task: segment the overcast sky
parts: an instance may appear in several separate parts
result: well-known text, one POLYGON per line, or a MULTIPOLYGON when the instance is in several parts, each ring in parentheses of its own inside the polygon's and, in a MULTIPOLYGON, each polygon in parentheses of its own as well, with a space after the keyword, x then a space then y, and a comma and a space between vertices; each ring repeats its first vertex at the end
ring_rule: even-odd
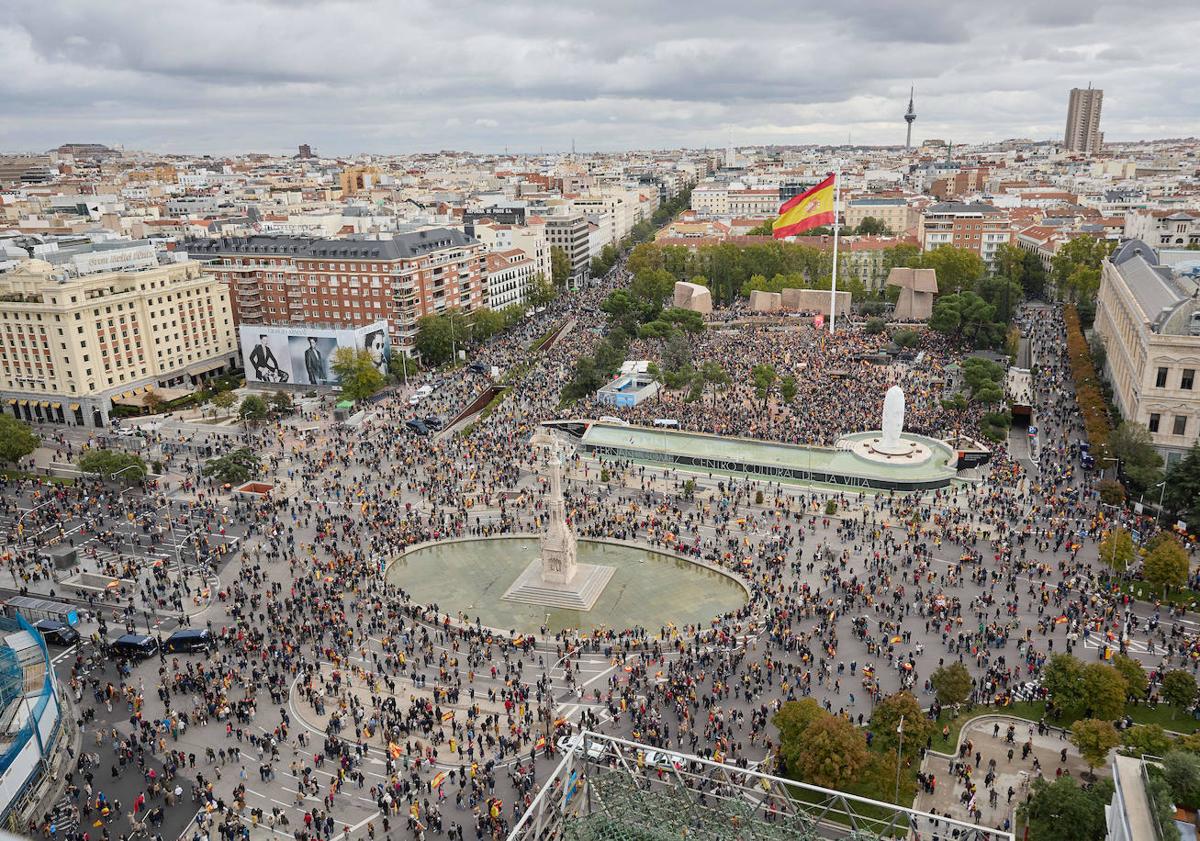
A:
POLYGON ((1195 83, 1198 0, 1158 0, 1148 6, 1105 0, 1011 0, 987 3, 956 0, 844 0, 840 3, 652 0, 438 0, 431 2, 352 0, 192 0, 182 3, 132 0, 4 0, 0 32, 0 150, 44 150, 66 142, 99 142, 168 153, 290 152, 306 141, 322 154, 385 153, 446 149, 551 151, 569 149, 573 138, 580 151, 776 143, 902 143, 909 84, 916 85, 915 139, 938 137, 964 143, 1012 137, 1062 138, 1069 88, 1090 83, 1105 90, 1101 127, 1110 141, 1200 135, 1200 87, 1195 83))

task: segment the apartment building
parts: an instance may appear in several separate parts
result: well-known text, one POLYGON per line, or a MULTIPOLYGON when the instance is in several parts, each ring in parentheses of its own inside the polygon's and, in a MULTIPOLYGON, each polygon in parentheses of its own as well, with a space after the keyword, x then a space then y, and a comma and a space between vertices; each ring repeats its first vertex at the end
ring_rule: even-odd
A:
POLYGON ((781 204, 778 186, 768 188, 749 188, 737 190, 728 190, 727 195, 728 215, 739 217, 773 217, 777 215, 781 204))
POLYGON ((1099 129, 1103 97, 1103 91, 1089 87, 1085 89, 1074 88, 1070 91, 1067 120, 1064 138, 1064 149, 1069 152, 1079 152, 1089 155, 1101 152, 1103 136, 1099 129))
POLYGON ((201 379, 239 367, 230 298, 225 284, 203 272, 200 262, 189 260, 161 265, 138 254, 122 259, 118 249, 98 249, 93 261, 52 263, 41 259, 28 259, 0 277, 0 408, 23 421, 97 427, 106 427, 114 402, 128 401, 149 391, 189 393, 201 379), (96 269, 106 263, 120 266, 114 270, 96 269))
POLYGON ((486 305, 486 245, 455 229, 435 228, 379 240, 357 239, 326 239, 278 236, 229 237, 185 242, 189 254, 205 261, 205 270, 228 285, 236 323, 284 324, 353 327, 387 319, 392 346, 411 354, 419 318, 456 308, 468 313, 486 305))
POLYGON ((929 250, 944 245, 951 245, 976 252, 987 263, 994 261, 996 251, 1000 245, 1010 242, 1012 238, 1011 226, 1007 214, 994 206, 982 203, 940 202, 927 207, 919 219, 918 240, 923 250, 929 250))
POLYGON ((520 248, 506 251, 487 253, 487 307, 497 310, 510 305, 525 304, 534 279, 537 274, 534 262, 520 248))
POLYGON ((1106 374, 1113 387, 1114 399, 1124 418, 1147 426, 1155 445, 1169 464, 1183 457, 1200 436, 1200 290, 1194 280, 1176 275, 1170 268, 1161 265, 1155 249, 1140 240, 1127 240, 1103 264, 1094 327, 1106 347, 1106 374))
POLYGON ((844 229, 854 230, 865 218, 870 217, 882 222, 894 234, 903 234, 917 225, 917 214, 904 197, 867 197, 852 198, 845 206, 842 222, 844 229))
POLYGON ((690 208, 700 214, 721 217, 729 215, 729 190, 726 184, 701 184, 693 189, 690 199, 690 208))
POLYGON ((1124 235, 1132 239, 1138 239, 1158 247, 1175 247, 1200 246, 1200 210, 1137 210, 1126 212, 1125 216, 1124 235))
POLYGON ((499 224, 483 221, 467 225, 465 229, 467 233, 485 244, 490 252, 501 252, 516 248, 524 252, 534 262, 534 272, 549 280, 551 273, 549 244, 546 238, 545 224, 541 217, 530 215, 528 225, 499 224))
POLYGON ((986 167, 970 167, 960 169, 950 175, 934 179, 930 186, 930 193, 940 201, 947 201, 960 197, 985 192, 990 174, 990 169, 986 167))
POLYGON ((568 283, 573 288, 577 288, 585 282, 589 276, 589 249, 590 239, 589 224, 583 213, 573 213, 566 215, 545 217, 546 240, 551 248, 558 247, 565 251, 570 261, 570 273, 568 283))

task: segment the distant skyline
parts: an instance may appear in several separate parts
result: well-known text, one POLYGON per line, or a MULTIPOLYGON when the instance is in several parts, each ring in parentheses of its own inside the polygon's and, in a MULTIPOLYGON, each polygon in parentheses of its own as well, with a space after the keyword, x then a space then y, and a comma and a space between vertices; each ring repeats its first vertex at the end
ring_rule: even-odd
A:
POLYGON ((1129 5, 1111 0, 1020 0, 982 5, 932 0, 853 0, 844 8, 806 2, 692 2, 687 5, 619 0, 589 4, 535 0, 411 2, 407 0, 197 0, 185 4, 8 0, 0 31, 0 150, 41 152, 67 142, 96 142, 166 153, 291 153, 306 142, 320 155, 387 154, 455 149, 487 152, 590 151, 765 144, 903 145, 909 88, 915 86, 914 146, 930 136, 965 144, 1021 137, 1062 141, 1070 88, 1092 86, 1105 90, 1101 127, 1107 143, 1200 135, 1200 93, 1194 84, 1192 35, 1200 23, 1200 7, 1192 0, 1160 0, 1152 15, 1129 15, 1129 5))

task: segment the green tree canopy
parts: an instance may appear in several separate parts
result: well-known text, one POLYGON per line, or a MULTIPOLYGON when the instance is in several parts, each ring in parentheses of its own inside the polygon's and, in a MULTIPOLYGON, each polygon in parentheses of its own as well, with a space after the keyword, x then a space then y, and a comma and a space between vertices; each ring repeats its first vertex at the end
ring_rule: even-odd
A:
POLYGON ((229 410, 237 401, 237 397, 233 391, 225 390, 219 392, 212 397, 212 401, 214 405, 223 410, 229 410))
POLYGON ((420 317, 417 322, 417 331, 414 341, 414 346, 424 364, 431 366, 439 366, 452 362, 452 328, 449 320, 438 315, 420 317))
POLYGON ((995 308, 972 291, 963 291, 956 294, 940 295, 935 302, 929 325, 936 331, 965 341, 977 348, 995 347, 1003 338, 1004 326, 995 321, 995 308))
POLYGON ((255 394, 250 394, 243 398, 238 410, 239 417, 245 422, 252 423, 260 421, 266 418, 268 411, 267 405, 263 398, 255 394))
POLYGON ((759 397, 765 403, 767 396, 777 376, 774 367, 768 364, 757 364, 751 370, 751 377, 756 393, 759 397))
POLYGON ((1172 465, 1167 475, 1162 497, 1164 506, 1167 510, 1173 512, 1187 523, 1192 534, 1200 530, 1200 440, 1198 440, 1181 460, 1172 465))
POLYGON ((1031 838, 1037 841, 1103 841, 1107 834, 1105 808, 1111 800, 1113 787, 1110 780, 1100 780, 1090 791, 1082 789, 1074 778, 1068 775, 1051 782, 1044 777, 1033 780, 1030 800, 1020 805, 1019 809, 1029 828, 1031 838))
POLYGON ((1160 725, 1152 724, 1148 725, 1137 725, 1120 732, 1122 754, 1139 757, 1143 755, 1163 756, 1172 746, 1171 739, 1160 725))
POLYGON ((1163 776, 1170 788, 1175 804, 1188 809, 1200 809, 1200 756, 1190 752, 1175 750, 1156 754, 1162 757, 1163 776))
POLYGON ((140 456, 120 451, 104 449, 88 449, 79 456, 76 464, 82 472, 95 475, 105 479, 116 478, 126 482, 140 481, 148 475, 146 464, 140 456))
POLYGON ((1101 561, 1117 572, 1122 572, 1127 569, 1135 554, 1135 547, 1130 533, 1127 529, 1119 527, 1110 528, 1102 538, 1099 547, 1099 557, 1101 561))
POLYGON ((1140 699, 1144 697, 1148 686, 1148 678, 1145 670, 1141 663, 1135 659, 1126 655, 1117 653, 1112 660, 1112 666, 1120 673, 1126 684, 1127 696, 1132 699, 1140 699))
POLYGON ((1071 728, 1071 742, 1078 749, 1091 770, 1106 763, 1108 753, 1120 744, 1120 737, 1112 723, 1107 720, 1091 718, 1076 721, 1071 728))
POLYGON ((1051 262, 1051 276, 1057 287, 1059 296, 1075 302, 1090 299, 1098 289, 1101 263, 1115 248, 1116 242, 1085 235, 1076 237, 1062 244, 1055 253, 1051 262))
POLYGON ((809 723, 803 733, 803 749, 798 751, 788 766, 789 771, 805 782, 824 787, 838 789, 858 780, 869 759, 864 732, 845 718, 827 714, 809 723))
POLYGON ((897 330, 892 334, 891 339, 894 344, 901 348, 911 348, 916 346, 920 340, 920 335, 917 331, 910 328, 902 328, 897 330))
POLYGON ((542 275, 538 274, 531 279, 527 296, 527 300, 530 306, 537 308, 545 307, 554 300, 557 295, 556 287, 542 275))
POLYGON ((0 462, 11 465, 16 464, 19 460, 32 453, 37 449, 40 439, 31 429, 28 425, 7 414, 0 414, 0 462))
POLYGON ((278 390, 270 397, 271 408, 276 412, 282 414, 289 414, 293 409, 293 401, 290 394, 282 390, 278 390))
POLYGON ((789 374, 783 376, 780 380, 780 392, 782 399, 785 404, 791 404, 795 398, 797 391, 797 384, 794 376, 789 374))
POLYGON ((1162 697, 1175 708, 1172 717, 1179 710, 1185 710, 1191 707, 1196 698, 1197 686, 1195 677, 1190 673, 1181 669, 1169 671, 1163 678, 1162 685, 1162 697))
POLYGON ((903 716, 902 755, 906 757, 919 757, 934 729, 934 725, 921 708, 916 698, 909 692, 898 692, 883 699, 876 707, 871 717, 870 724, 875 743, 881 751, 894 753, 901 739, 898 727, 903 716))
POLYGON ((943 245, 925 252, 920 259, 920 268, 935 269, 939 294, 946 295, 973 289, 976 284, 984 275, 986 267, 981 257, 973 250, 949 245, 943 245))
POLYGON ((1083 686, 1083 665, 1075 656, 1059 653, 1052 653, 1043 669, 1042 684, 1056 706, 1063 710, 1080 710, 1085 702, 1083 686))
POLYGON ((375 365, 368 350, 345 347, 338 347, 333 354, 330 368, 340 379, 341 393, 344 399, 354 401, 365 400, 380 390, 386 382, 386 377, 375 365))
POLYGON ((1145 426, 1136 422, 1124 421, 1113 431, 1108 440, 1109 452, 1120 461, 1120 470, 1133 493, 1142 493, 1159 482, 1162 477, 1161 469, 1163 461, 1155 447, 1150 433, 1145 426))
POLYGON ((249 448, 242 447, 224 455, 207 460, 202 469, 203 475, 214 479, 221 484, 237 485, 250 480, 259 473, 260 462, 259 457, 249 448))
POLYGON ((1082 688, 1084 701, 1083 712, 1091 717, 1110 721, 1118 719, 1124 712, 1129 687, 1119 672, 1111 666, 1097 662, 1084 665, 1082 688))
POLYGON ((503 330, 506 322, 505 316, 501 313, 486 307, 482 307, 470 314, 471 330, 471 336, 474 341, 480 343, 485 341, 503 330))
POLYGON ((551 246, 551 278, 555 287, 562 288, 566 285, 570 278, 571 270, 571 263, 570 258, 565 249, 560 246, 551 246))
POLYGON ((882 220, 872 216, 864 216, 856 228, 854 232, 859 235, 890 235, 892 232, 882 220))
POLYGON ((970 695, 973 683, 970 673, 963 664, 955 662, 949 665, 941 666, 933 672, 930 679, 935 689, 938 701, 944 705, 954 705, 964 703, 970 695))
POLYGON ((1006 276, 997 274, 983 278, 978 285, 979 295, 990 305, 995 309, 995 321, 1004 324, 1008 324, 1012 322, 1014 314, 1018 308, 1024 296, 1024 290, 1020 283, 1006 276))
POLYGON ((1186 582, 1189 569, 1188 553, 1176 539, 1162 542, 1147 555, 1143 563, 1143 578, 1155 588, 1170 588, 1183 586, 1186 582))

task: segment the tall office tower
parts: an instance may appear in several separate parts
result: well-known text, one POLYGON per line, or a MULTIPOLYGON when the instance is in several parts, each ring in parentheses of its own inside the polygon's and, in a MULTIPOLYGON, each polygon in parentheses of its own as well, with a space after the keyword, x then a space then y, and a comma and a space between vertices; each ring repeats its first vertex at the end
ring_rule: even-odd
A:
POLYGON ((916 114, 914 108, 913 95, 916 88, 910 88, 910 99, 907 111, 904 116, 907 126, 906 141, 905 146, 906 150, 911 148, 911 134, 912 126, 916 119, 916 114))
POLYGON ((1099 152, 1101 148, 1102 136, 1099 130, 1103 93, 1101 89, 1093 89, 1090 85, 1087 89, 1071 89, 1064 143, 1066 151, 1079 152, 1089 155, 1099 152))

